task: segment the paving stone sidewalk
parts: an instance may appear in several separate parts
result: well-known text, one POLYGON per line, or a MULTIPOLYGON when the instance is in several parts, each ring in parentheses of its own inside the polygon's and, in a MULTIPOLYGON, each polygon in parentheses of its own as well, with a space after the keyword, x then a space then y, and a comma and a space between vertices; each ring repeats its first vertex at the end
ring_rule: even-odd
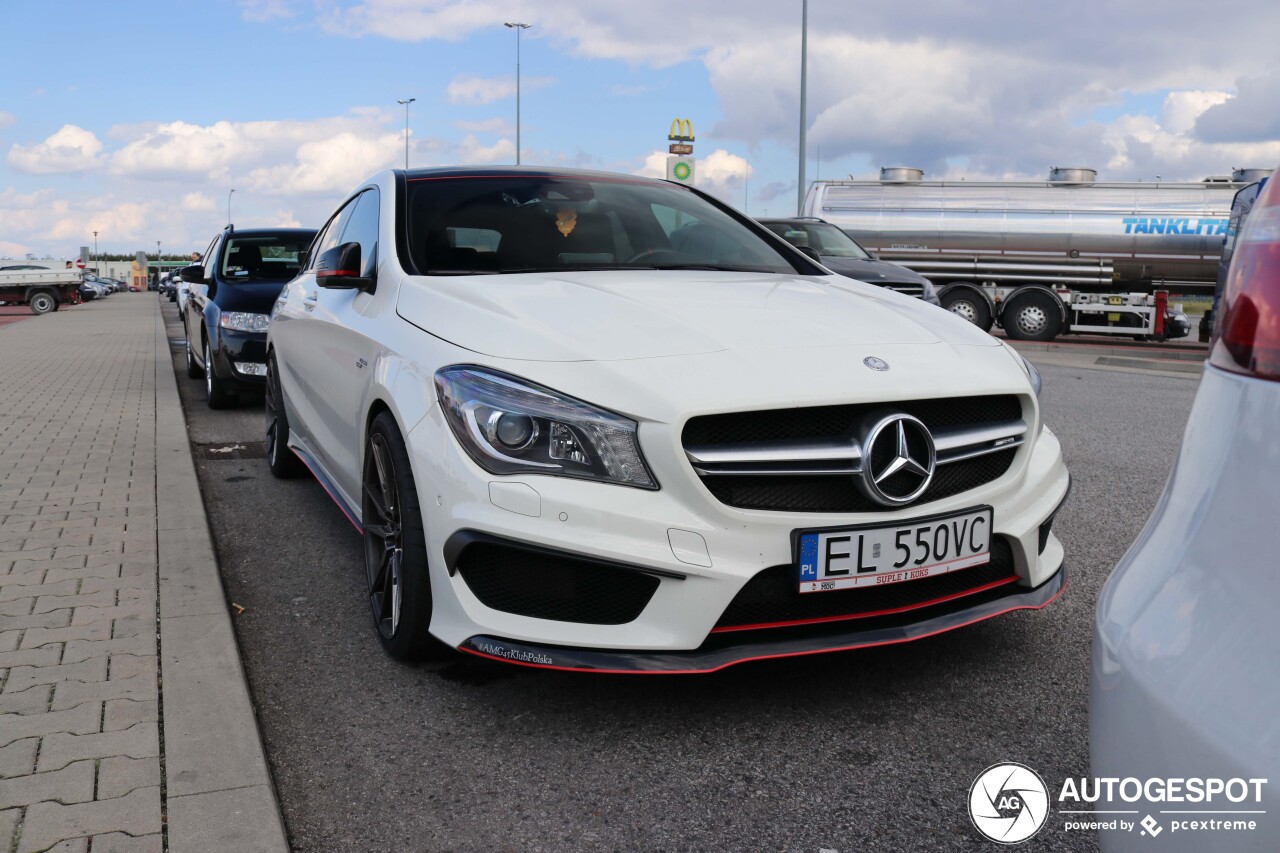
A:
POLYGON ((286 850, 287 844, 231 627, 190 453, 156 295, 120 293, 105 300, 0 328, 0 852, 286 850))

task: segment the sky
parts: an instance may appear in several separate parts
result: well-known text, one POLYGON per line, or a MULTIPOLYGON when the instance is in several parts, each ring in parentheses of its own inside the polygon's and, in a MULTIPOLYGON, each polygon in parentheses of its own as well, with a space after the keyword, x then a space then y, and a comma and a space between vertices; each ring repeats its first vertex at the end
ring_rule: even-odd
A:
MULTIPOLYGON (((410 166, 514 163, 516 34, 504 21, 532 23, 520 36, 522 162, 662 176, 671 119, 688 117, 694 126, 698 185, 756 216, 794 214, 797 196, 801 0, 556 0, 551 4, 513 0, 125 0, 119 3, 4 0, 4 41, 0 65, 0 257, 71 257, 96 238, 101 252, 200 251, 230 218, 240 226, 318 226, 365 176, 405 163, 405 111, 396 100, 408 98, 410 166)), ((1194 180, 1240 167, 1274 168, 1280 160, 1280 5, 1272 0, 1080 0, 1051 6, 1021 0, 809 0, 807 178, 875 178, 881 165, 919 166, 929 178, 1043 178, 1054 165, 1095 167, 1101 180, 1194 180)))

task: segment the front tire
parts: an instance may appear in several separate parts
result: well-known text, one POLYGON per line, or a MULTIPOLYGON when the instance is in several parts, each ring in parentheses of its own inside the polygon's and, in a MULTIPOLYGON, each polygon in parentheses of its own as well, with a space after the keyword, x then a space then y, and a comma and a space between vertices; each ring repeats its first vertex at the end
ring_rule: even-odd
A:
POLYGON ((432 610, 429 570, 424 527, 415 483, 412 475, 407 449, 395 420, 388 411, 374 417, 366 439, 362 485, 362 519, 368 594, 379 639, 387 653, 398 660, 416 660, 437 654, 445 647, 428 633, 432 610))
POLYGON ((1058 334, 1061 328, 1061 303, 1057 298, 1039 290, 1029 290, 1016 294, 1007 301, 1001 315, 1001 324, 1010 339, 1045 342, 1053 340, 1058 334))
POLYGON ((206 382, 207 402, 211 409, 222 409, 231 408, 239 399, 227 390, 223 381, 218 378, 216 372, 209 343, 205 340, 204 347, 204 373, 206 382))
POLYGON ((287 479, 299 477, 308 470, 299 458, 288 446, 289 426, 278 378, 278 369, 274 352, 268 354, 266 381, 265 408, 267 457, 270 470, 276 478, 287 479))
POLYGON ((42 315, 55 310, 57 306, 57 301, 54 296, 46 291, 41 291, 32 295, 28 302, 29 307, 33 314, 38 315, 42 315))
POLYGON ((198 379, 203 377, 204 373, 200 366, 195 362, 193 353, 191 349, 190 339, 188 338, 185 342, 186 373, 189 378, 198 379))

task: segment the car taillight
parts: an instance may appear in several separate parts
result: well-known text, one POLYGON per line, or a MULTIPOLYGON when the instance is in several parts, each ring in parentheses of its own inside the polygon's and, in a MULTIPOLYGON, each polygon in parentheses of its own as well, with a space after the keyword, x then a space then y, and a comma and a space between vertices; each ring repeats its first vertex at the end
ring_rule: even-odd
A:
POLYGON ((1220 334, 1210 354, 1210 363, 1219 368, 1260 378, 1280 381, 1280 180, 1271 180, 1254 206, 1239 237, 1231 263, 1221 305, 1220 334))

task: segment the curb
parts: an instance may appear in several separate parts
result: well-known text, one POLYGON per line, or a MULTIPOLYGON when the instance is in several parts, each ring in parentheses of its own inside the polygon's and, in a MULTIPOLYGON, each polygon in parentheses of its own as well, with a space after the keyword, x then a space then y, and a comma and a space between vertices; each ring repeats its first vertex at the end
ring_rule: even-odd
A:
POLYGON ((156 301, 156 482, 159 577, 160 699, 168 849, 171 853, 220 853, 224 851, 289 851, 287 836, 264 751, 221 580, 192 456, 163 318, 156 301))

